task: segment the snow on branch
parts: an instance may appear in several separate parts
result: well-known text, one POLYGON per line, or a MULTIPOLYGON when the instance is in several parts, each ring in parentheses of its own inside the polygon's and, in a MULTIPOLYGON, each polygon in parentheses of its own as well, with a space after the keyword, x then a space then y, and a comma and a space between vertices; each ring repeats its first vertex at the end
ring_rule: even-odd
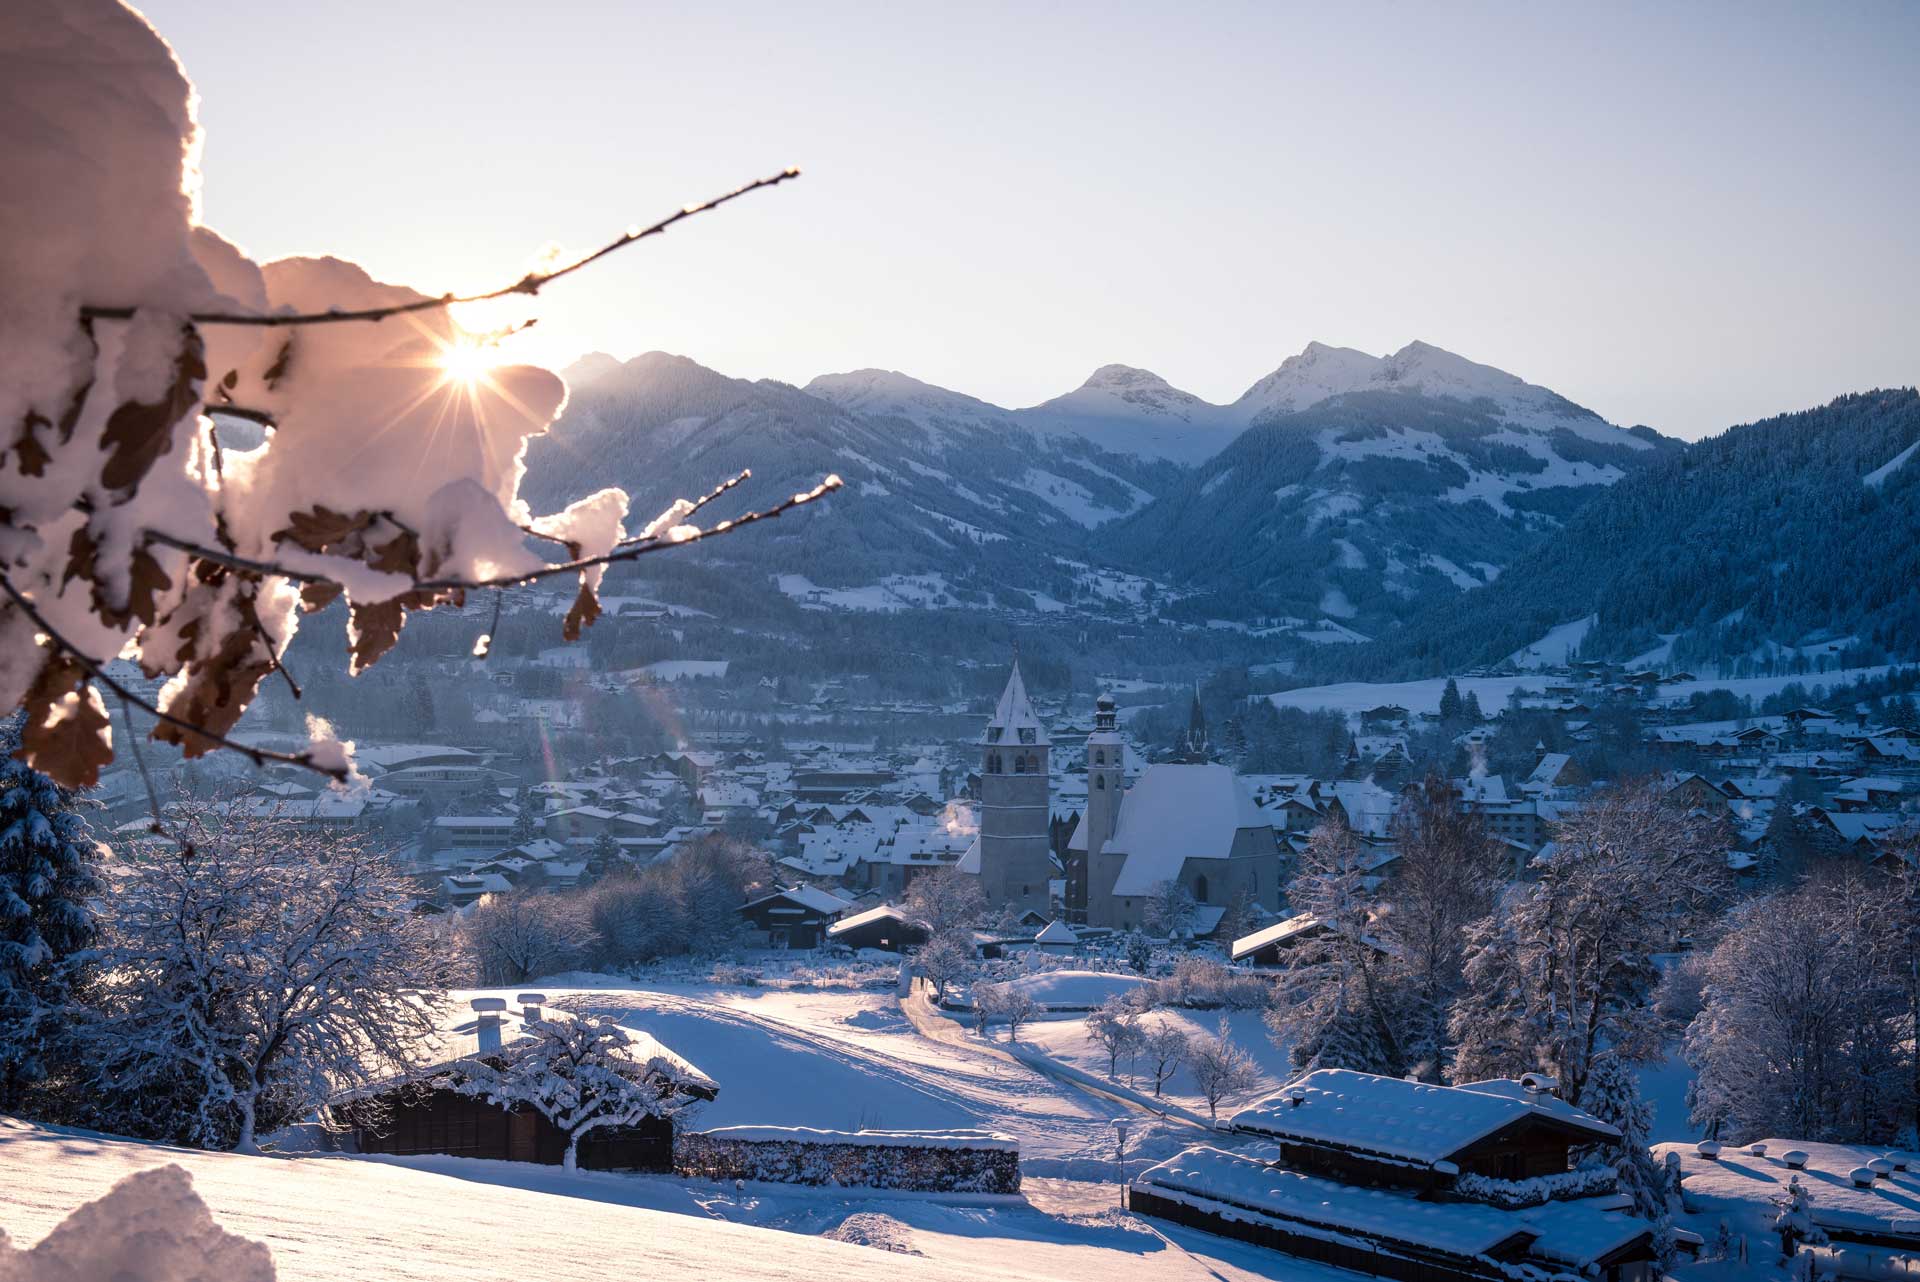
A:
POLYGON ((561 630, 569 642, 596 619, 605 568, 776 518, 840 488, 833 475, 779 503, 702 526, 692 518, 748 477, 745 472, 633 529, 627 493, 611 486, 552 513, 534 512, 522 495, 527 444, 557 417, 568 391, 553 372, 500 360, 500 343, 519 327, 475 333, 448 313, 451 305, 537 294, 544 286, 683 221, 798 176, 788 168, 625 233, 592 252, 483 294, 428 296, 331 257, 256 263, 197 220, 199 134, 189 86, 171 49, 140 15, 113 0, 23 0, 22 23, 51 33, 0 85, 0 115, 43 120, 45 128, 0 135, 0 173, 31 198, 0 209, 0 274, 9 294, 0 323, 0 712, 26 709, 19 757, 70 787, 91 786, 116 753, 103 692, 153 715, 152 737, 194 756, 222 748, 348 780, 352 746, 328 736, 290 754, 254 748, 230 736, 264 681, 285 669, 280 662, 304 614, 345 602, 351 673, 357 675, 395 646, 410 612, 463 603, 467 592, 572 574, 580 583, 561 630), (251 449, 223 448, 213 416, 246 419, 267 430, 251 449), (105 670, 117 657, 164 684, 148 699, 105 670))

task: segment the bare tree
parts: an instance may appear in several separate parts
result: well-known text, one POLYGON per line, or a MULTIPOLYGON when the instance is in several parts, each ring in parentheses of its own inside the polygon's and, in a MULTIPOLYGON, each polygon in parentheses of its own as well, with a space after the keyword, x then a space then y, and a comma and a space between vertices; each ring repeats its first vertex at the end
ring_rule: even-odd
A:
POLYGON ((1116 1077, 1119 1058, 1132 1054, 1141 1046, 1143 1038, 1139 1012, 1119 994, 1090 1014, 1086 1022, 1090 1037, 1105 1050, 1109 1058, 1109 1078, 1116 1077))
POLYGON ((1002 998, 1002 991, 999 985, 975 984, 971 993, 970 1017, 976 1034, 984 1037, 993 1019, 998 1015, 1002 998))
POLYGON ((1039 1015, 1040 1006, 1031 994, 1016 984, 999 985, 995 1012, 1008 1026, 1008 1041, 1017 1041, 1020 1027, 1039 1015))
POLYGON ((935 1002, 943 1000, 950 985, 971 975, 977 967, 975 952, 971 939, 962 931, 950 930, 933 937, 916 955, 915 962, 933 987, 935 1002))
POLYGON ((1250 1054, 1233 1040, 1224 1016, 1214 1034, 1197 1037, 1190 1042, 1187 1053, 1187 1063, 1202 1097, 1208 1105, 1210 1121, 1217 1121, 1217 1107, 1223 1100, 1254 1088, 1261 1081, 1258 1066, 1250 1054))
POLYGON ((1429 774, 1396 813, 1393 826, 1397 855, 1392 876, 1382 887, 1379 937, 1393 952, 1393 969, 1401 990, 1399 1042, 1405 1070, 1429 1082, 1441 1082, 1448 1048, 1447 1023, 1452 1004, 1464 988, 1465 928, 1491 911, 1499 890, 1504 857, 1478 815, 1460 810, 1448 779, 1429 774))
POLYGON ((902 902, 902 909, 910 917, 923 923, 933 936, 977 924, 985 916, 986 902, 978 878, 952 867, 945 867, 914 877, 902 902))
POLYGON ((486 986, 520 984, 579 963, 596 938, 580 899, 557 894, 520 892, 485 896, 473 906, 461 928, 461 937, 477 983, 486 986))
POLYGON ((1185 1032, 1171 1022, 1164 1022, 1145 1033, 1141 1045, 1141 1052, 1150 1069, 1156 1097, 1162 1094, 1165 1085, 1189 1054, 1189 1039, 1185 1032))
POLYGON ((136 862, 109 899, 95 1037, 103 1085, 124 1118, 142 1132, 208 1146, 253 1149, 258 1133, 317 1109, 337 1090, 410 1068, 424 1040, 435 1033, 450 969, 426 922, 408 911, 410 890, 386 855, 369 849, 349 833, 318 833, 279 818, 229 817, 212 805, 196 803, 181 821, 194 834, 194 849, 136 862))
POLYGON ((1168 938, 1176 937, 1191 929, 1197 911, 1197 901, 1185 885, 1174 879, 1167 879, 1154 884, 1143 906, 1143 918, 1147 927, 1168 938))

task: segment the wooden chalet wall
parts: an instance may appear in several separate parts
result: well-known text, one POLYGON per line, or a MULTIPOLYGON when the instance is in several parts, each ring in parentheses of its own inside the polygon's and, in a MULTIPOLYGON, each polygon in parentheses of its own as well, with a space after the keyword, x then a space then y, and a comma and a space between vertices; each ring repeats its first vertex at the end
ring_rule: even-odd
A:
MULTIPOLYGON (((382 1099, 387 1115, 376 1119, 364 1110, 359 1118, 349 1109, 357 1151, 369 1154, 410 1155, 435 1154, 560 1165, 567 1145, 566 1135, 544 1117, 530 1109, 509 1110, 451 1090, 421 1091, 403 1088, 382 1099)), ((578 1162, 582 1169, 670 1173, 673 1168, 673 1125, 669 1119, 649 1118, 633 1129, 590 1133, 579 1145, 578 1162)))

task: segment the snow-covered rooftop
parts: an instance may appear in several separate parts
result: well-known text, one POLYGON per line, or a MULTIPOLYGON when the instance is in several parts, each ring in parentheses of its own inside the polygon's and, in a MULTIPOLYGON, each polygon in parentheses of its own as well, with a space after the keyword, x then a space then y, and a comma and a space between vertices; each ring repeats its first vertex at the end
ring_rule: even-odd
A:
POLYGON ((1233 1116, 1233 1128, 1273 1137, 1319 1143, 1424 1164, 1441 1161, 1517 1120, 1536 1115, 1605 1138, 1618 1138, 1617 1130, 1553 1097, 1509 1093, 1505 1090, 1438 1086, 1347 1070, 1321 1069, 1233 1116))
POLYGON ((1237 832, 1244 829, 1271 829, 1271 820, 1254 803, 1229 767, 1217 764, 1153 764, 1123 796, 1115 831, 1104 850, 1127 856, 1111 892, 1120 896, 1146 895, 1160 882, 1177 878, 1187 857, 1223 859, 1231 853, 1237 832))
POLYGON ((1795 1174, 1808 1193, 1808 1213, 1816 1224, 1833 1231, 1899 1234, 1920 1238, 1920 1170, 1896 1171, 1864 1188, 1853 1185, 1850 1172, 1888 1154, 1884 1148, 1770 1138, 1759 1142, 1764 1156, 1728 1143, 1714 1161, 1700 1156, 1693 1144, 1663 1144, 1654 1146, 1655 1157, 1664 1161, 1667 1153, 1678 1153, 1688 1205, 1702 1216, 1718 1215, 1763 1232, 1777 1212, 1768 1199, 1781 1194, 1795 1174), (1782 1155, 1797 1150, 1807 1155, 1806 1169, 1797 1172, 1786 1165, 1782 1155))

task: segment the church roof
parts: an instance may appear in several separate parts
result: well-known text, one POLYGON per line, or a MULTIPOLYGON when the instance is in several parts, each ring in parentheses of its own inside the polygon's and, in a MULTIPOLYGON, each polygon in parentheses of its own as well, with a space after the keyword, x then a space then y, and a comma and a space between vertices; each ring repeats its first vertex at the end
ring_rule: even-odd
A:
POLYGON ((1153 764, 1122 797, 1115 831, 1104 851, 1126 855, 1112 893, 1124 896, 1149 894, 1158 882, 1177 878, 1186 858, 1229 858, 1237 832, 1244 829, 1271 829, 1271 819, 1261 812, 1228 766, 1217 764, 1153 764))
POLYGON ((1045 727, 1036 713, 1026 692, 1023 679, 1016 660, 1012 666, 1009 679, 988 726, 987 743, 1023 743, 1045 745, 1050 743, 1045 727), (1021 735, 1019 731, 1032 731, 1031 736, 1021 735))

